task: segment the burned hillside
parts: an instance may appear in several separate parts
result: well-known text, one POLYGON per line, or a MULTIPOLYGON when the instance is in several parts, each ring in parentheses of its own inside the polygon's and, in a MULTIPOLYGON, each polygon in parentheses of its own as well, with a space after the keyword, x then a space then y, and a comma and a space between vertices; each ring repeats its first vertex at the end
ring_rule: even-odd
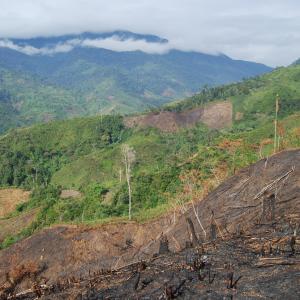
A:
POLYGON ((34 299, 38 297, 45 299, 230 299, 256 299, 277 298, 300 299, 300 241, 299 237, 300 205, 300 150, 292 150, 279 153, 244 169, 223 183, 205 198, 188 206, 181 206, 181 213, 167 215, 158 220, 143 224, 134 223, 114 224, 91 228, 62 226, 46 229, 0 253, 1 279, 1 293, 3 299, 34 299))

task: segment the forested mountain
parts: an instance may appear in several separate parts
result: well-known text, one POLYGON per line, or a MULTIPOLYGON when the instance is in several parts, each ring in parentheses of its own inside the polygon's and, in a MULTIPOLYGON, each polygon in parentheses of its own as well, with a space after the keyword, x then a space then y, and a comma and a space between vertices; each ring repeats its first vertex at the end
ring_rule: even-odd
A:
POLYGON ((272 70, 265 65, 244 61, 234 60, 224 55, 213 55, 169 49, 167 40, 151 35, 140 35, 128 32, 118 32, 99 34, 88 33, 49 38, 0 40, 0 61, 1 125, 0 131, 4 131, 8 128, 49 120, 104 113, 130 113, 144 110, 150 107, 156 107, 173 100, 186 97, 198 91, 205 85, 213 86, 226 83, 235 82, 247 77, 253 76, 272 70), (107 50, 106 42, 117 43, 118 47, 124 43, 126 49, 107 50), (144 52, 135 49, 137 42, 152 48, 144 52))
POLYGON ((79 115, 85 115, 85 111, 83 107, 81 107, 78 99, 74 93, 65 89, 52 85, 46 84, 40 79, 24 73, 16 73, 0 67, 0 132, 3 132, 10 128, 29 125, 38 122, 46 122, 55 119, 61 119, 79 115))

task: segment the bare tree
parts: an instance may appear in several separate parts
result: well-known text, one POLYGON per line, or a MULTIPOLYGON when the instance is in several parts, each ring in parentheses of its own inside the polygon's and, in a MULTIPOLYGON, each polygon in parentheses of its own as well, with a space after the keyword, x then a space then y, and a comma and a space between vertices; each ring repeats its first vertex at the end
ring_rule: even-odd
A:
POLYGON ((125 168, 125 173, 128 187, 129 203, 129 207, 128 211, 129 215, 129 220, 131 220, 131 212, 132 202, 131 183, 131 168, 133 164, 135 161, 135 153, 134 149, 127 144, 124 144, 122 147, 121 152, 122 150, 122 157, 125 168))
POLYGON ((277 138, 278 140, 277 134, 278 118, 279 105, 279 101, 280 99, 278 94, 277 94, 275 103, 276 105, 275 112, 274 129, 274 153, 278 152, 277 151, 277 146, 278 148, 277 143, 278 143, 277 138))

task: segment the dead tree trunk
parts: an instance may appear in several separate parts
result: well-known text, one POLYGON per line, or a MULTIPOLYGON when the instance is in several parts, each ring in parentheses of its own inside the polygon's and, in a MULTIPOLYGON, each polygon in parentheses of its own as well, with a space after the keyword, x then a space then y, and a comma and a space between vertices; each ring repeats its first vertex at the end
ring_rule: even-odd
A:
POLYGON ((217 227, 215 223, 214 216, 214 215, 213 211, 212 211, 210 223, 210 238, 213 242, 214 241, 217 239, 217 227))
POLYGON ((194 246, 198 246, 199 244, 199 240, 196 234, 193 222, 192 221, 188 216, 186 219, 186 220, 188 224, 191 235, 191 241, 193 245, 194 246))
POLYGON ((160 239, 159 250, 158 254, 165 254, 169 253, 169 242, 166 236, 162 235, 160 239))
POLYGON ((265 193, 262 200, 262 210, 261 221, 263 222, 267 221, 266 222, 270 221, 273 222, 275 221, 275 208, 276 204, 275 202, 276 198, 274 193, 265 193))

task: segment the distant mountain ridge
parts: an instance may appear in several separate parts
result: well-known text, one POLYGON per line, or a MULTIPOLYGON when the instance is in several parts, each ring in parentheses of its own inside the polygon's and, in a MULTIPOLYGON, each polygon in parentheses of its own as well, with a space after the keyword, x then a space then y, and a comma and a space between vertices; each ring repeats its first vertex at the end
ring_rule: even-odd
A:
POLYGON ((44 37, 28 39, 0 39, 0 93, 2 97, 0 115, 1 123, 0 133, 12 127, 21 126, 56 119, 63 119, 77 116, 118 113, 126 114, 145 110, 151 107, 157 107, 174 100, 190 96, 201 89, 205 85, 212 86, 239 81, 245 78, 254 76, 273 70, 265 65, 244 61, 234 60, 225 55, 212 55, 195 52, 186 52, 169 48, 168 40, 154 35, 145 35, 122 31, 116 31, 109 33, 84 33, 77 35, 67 35, 59 37, 44 37), (10 99, 4 103, 3 96, 8 94, 10 99), (115 48, 115 51, 108 49, 110 47, 115 48), (9 121, 4 121, 9 117, 9 121), (143 47, 147 50, 142 51, 143 47))
POLYGON ((130 39, 137 40, 144 40, 148 42, 155 43, 167 43, 168 41, 167 39, 159 37, 155 35, 133 33, 133 32, 118 30, 120 31, 116 31, 101 33, 85 32, 78 34, 70 34, 61 36, 28 38, 28 39, 15 38, 9 39, 18 45, 30 45, 34 47, 44 47, 68 41, 68 40, 81 39, 81 40, 86 39, 105 39, 113 37, 117 37, 121 40, 126 40, 130 39))

